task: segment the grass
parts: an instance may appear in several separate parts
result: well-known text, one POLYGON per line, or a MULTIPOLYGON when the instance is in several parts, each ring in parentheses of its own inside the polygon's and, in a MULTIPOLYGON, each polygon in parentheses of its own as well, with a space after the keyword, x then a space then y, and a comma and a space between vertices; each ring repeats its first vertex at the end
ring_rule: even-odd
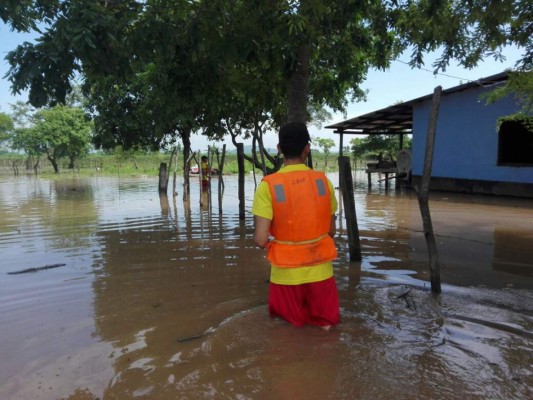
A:
MULTIPOLYGON (((78 159, 74 169, 69 169, 69 161, 65 159, 60 160, 59 165, 60 175, 75 174, 84 176, 105 175, 120 175, 137 176, 141 175, 154 176, 158 175, 161 163, 169 163, 171 155, 159 153, 147 154, 138 152, 106 155, 102 154, 92 154, 78 159)), ((14 174, 14 165, 20 174, 28 173, 33 174, 33 162, 27 162, 27 156, 18 154, 0 154, 0 174, 14 174)), ((314 169, 324 171, 326 167, 328 172, 338 171, 337 154, 332 152, 326 159, 323 153, 313 152, 313 159, 314 169)), ((236 154, 227 152, 223 169, 223 174, 238 174, 238 167, 236 154)), ((38 173, 43 176, 56 175, 51 164, 44 155, 40 157, 38 173)), ((183 156, 179 153, 177 173, 183 174, 183 156)), ((252 164, 245 160, 245 173, 252 172, 252 164)), ((218 161, 214 156, 211 167, 219 169, 218 161)), ((174 172, 174 164, 169 168, 174 172)), ((195 160, 190 165, 196 165, 195 160)))

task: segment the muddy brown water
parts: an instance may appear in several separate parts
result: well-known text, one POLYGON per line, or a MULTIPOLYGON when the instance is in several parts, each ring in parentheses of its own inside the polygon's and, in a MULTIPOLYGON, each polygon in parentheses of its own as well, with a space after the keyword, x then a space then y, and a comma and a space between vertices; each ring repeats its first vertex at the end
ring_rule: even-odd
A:
POLYGON ((533 399, 533 206, 530 200, 436 193, 431 196, 430 204, 442 270, 443 293, 437 296, 430 293, 426 248, 416 196, 408 190, 385 189, 376 182, 368 191, 365 176, 357 175, 356 201, 363 257, 361 263, 349 263, 344 226, 337 240, 339 256, 334 265, 340 294, 342 323, 329 333, 311 327, 295 328, 267 315, 268 267, 263 251, 254 247, 251 238, 254 223, 249 213, 254 185, 252 177, 247 177, 246 221, 238 220, 237 180, 226 176, 222 216, 218 212, 216 180, 213 186, 212 203, 200 206, 198 184, 194 179, 190 202, 183 203, 180 188, 177 199, 159 200, 156 178, 112 177, 45 179, 0 176, 0 399, 421 399, 533 399), (17 274, 10 273, 58 264, 56 268, 17 274))

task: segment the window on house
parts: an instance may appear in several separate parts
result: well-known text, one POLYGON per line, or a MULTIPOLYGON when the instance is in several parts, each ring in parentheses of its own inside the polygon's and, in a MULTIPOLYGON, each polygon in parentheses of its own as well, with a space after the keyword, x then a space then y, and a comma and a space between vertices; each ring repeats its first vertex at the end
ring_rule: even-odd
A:
POLYGON ((504 121, 500 126, 499 135, 498 158, 498 165, 505 166, 533 166, 533 132, 527 129, 523 122, 514 120, 515 121, 504 121))

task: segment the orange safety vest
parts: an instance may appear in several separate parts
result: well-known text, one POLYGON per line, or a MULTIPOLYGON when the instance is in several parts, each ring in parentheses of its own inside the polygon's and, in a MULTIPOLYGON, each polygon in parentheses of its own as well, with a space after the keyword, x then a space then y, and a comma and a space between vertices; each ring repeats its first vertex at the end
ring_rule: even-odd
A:
POLYGON ((262 178, 269 186, 272 200, 273 216, 270 228, 270 233, 274 238, 267 247, 267 259, 278 267, 292 267, 317 265, 335 259, 337 255, 336 248, 333 240, 328 234, 330 226, 332 212, 329 186, 325 174, 312 170, 277 173, 262 178))

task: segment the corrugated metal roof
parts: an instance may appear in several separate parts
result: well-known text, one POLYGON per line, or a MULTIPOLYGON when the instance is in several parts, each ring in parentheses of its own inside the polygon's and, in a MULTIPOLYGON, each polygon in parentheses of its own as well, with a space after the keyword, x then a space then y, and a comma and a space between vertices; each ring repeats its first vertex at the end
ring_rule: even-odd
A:
MULTIPOLYGON (((415 103, 427 100, 432 98, 433 94, 429 94, 415 99, 393 105, 389 107, 375 111, 324 127, 327 129, 334 129, 334 133, 353 134, 379 134, 386 133, 393 134, 410 133, 412 129, 412 110, 415 103)), ((508 72, 501 73, 453 87, 442 91, 443 95, 466 90, 478 86, 488 87, 502 82, 508 79, 508 72)))

